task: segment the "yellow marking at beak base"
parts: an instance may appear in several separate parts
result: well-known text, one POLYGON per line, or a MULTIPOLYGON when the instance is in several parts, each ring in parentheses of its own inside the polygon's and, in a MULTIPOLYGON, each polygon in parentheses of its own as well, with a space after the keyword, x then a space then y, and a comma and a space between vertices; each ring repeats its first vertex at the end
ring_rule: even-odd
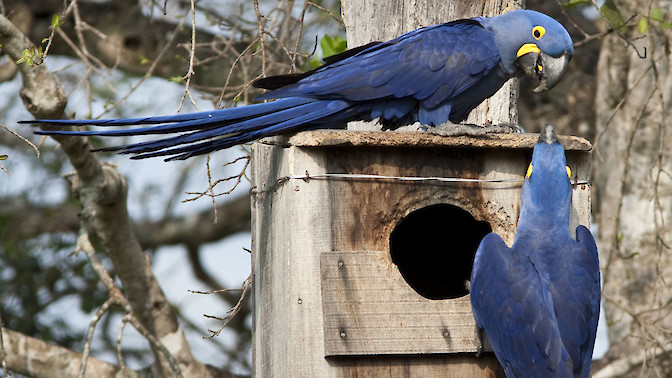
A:
POLYGON ((571 170, 569 166, 566 166, 566 168, 568 176, 570 179, 571 181, 571 174, 572 174, 571 170))
POLYGON ((540 53, 541 51, 537 45, 533 43, 527 43, 522 46, 517 52, 517 57, 520 57, 526 54, 534 52, 536 53, 540 53))
POLYGON ((528 167, 525 178, 529 178, 533 171, 533 166, 531 163, 528 167))

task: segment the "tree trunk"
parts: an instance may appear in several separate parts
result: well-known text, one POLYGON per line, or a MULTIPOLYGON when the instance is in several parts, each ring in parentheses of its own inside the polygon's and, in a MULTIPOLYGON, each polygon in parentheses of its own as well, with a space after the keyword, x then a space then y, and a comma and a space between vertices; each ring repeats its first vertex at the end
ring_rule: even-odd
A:
MULTIPOLYGON (((601 376, 670 376, 672 372, 669 364, 672 299, 672 259, 670 255, 672 232, 668 223, 672 206, 672 165, 669 149, 672 145, 672 130, 669 126, 672 77, 669 67, 670 59, 670 30, 658 28, 658 23, 651 21, 645 37, 635 41, 636 47, 643 58, 619 36, 613 34, 604 39, 598 65, 596 105, 597 130, 594 183, 602 269, 604 282, 603 290, 611 347, 606 357, 606 364, 620 359, 619 364, 608 365, 601 376), (668 352, 660 353, 666 347, 668 352)), ((621 10, 624 15, 648 12, 636 0, 626 0, 625 4, 630 6, 631 11, 621 10)), ((670 9, 670 1, 654 1, 653 8, 670 9)))

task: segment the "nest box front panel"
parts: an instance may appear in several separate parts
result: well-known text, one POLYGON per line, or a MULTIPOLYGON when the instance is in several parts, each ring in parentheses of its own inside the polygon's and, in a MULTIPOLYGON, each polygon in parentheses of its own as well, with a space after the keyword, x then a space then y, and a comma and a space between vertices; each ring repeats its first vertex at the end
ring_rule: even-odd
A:
MULTIPOLYGON (((484 185, 472 182, 410 182, 394 179, 328 180, 329 210, 332 236, 330 248, 320 253, 320 266, 326 355, 415 354, 476 352, 478 343, 466 286, 476 249, 482 238, 494 228, 512 241, 518 210, 520 184, 502 183, 491 185, 500 190, 484 190, 484 185)), ((363 149, 341 148, 319 149, 324 154, 325 172, 373 175, 389 177, 410 177, 503 178, 520 177, 526 164, 525 153, 510 151, 484 151, 476 149, 421 148, 407 149, 371 148, 363 149)))

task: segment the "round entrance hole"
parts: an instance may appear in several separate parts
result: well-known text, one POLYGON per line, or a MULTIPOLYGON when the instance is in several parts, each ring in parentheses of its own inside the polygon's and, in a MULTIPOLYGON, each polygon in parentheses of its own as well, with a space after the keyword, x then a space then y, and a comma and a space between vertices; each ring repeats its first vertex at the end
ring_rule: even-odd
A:
POLYGON ((429 299, 452 299, 467 295, 466 281, 470 278, 475 253, 482 238, 492 230, 487 222, 477 220, 468 212, 459 207, 446 204, 438 204, 416 210, 401 220, 390 235, 390 251, 392 260, 397 266, 404 279, 417 293, 429 299))

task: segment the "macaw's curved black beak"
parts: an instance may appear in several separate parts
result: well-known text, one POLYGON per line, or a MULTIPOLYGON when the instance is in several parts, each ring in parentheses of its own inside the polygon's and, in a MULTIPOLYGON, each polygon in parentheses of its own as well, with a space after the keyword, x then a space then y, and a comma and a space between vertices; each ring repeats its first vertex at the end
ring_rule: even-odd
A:
POLYGON ((565 73, 572 55, 568 51, 557 57, 551 56, 541 51, 535 44, 530 43, 524 45, 518 51, 516 63, 527 75, 535 79, 538 83, 537 87, 532 90, 535 92, 542 92, 550 89, 556 85, 565 73))

